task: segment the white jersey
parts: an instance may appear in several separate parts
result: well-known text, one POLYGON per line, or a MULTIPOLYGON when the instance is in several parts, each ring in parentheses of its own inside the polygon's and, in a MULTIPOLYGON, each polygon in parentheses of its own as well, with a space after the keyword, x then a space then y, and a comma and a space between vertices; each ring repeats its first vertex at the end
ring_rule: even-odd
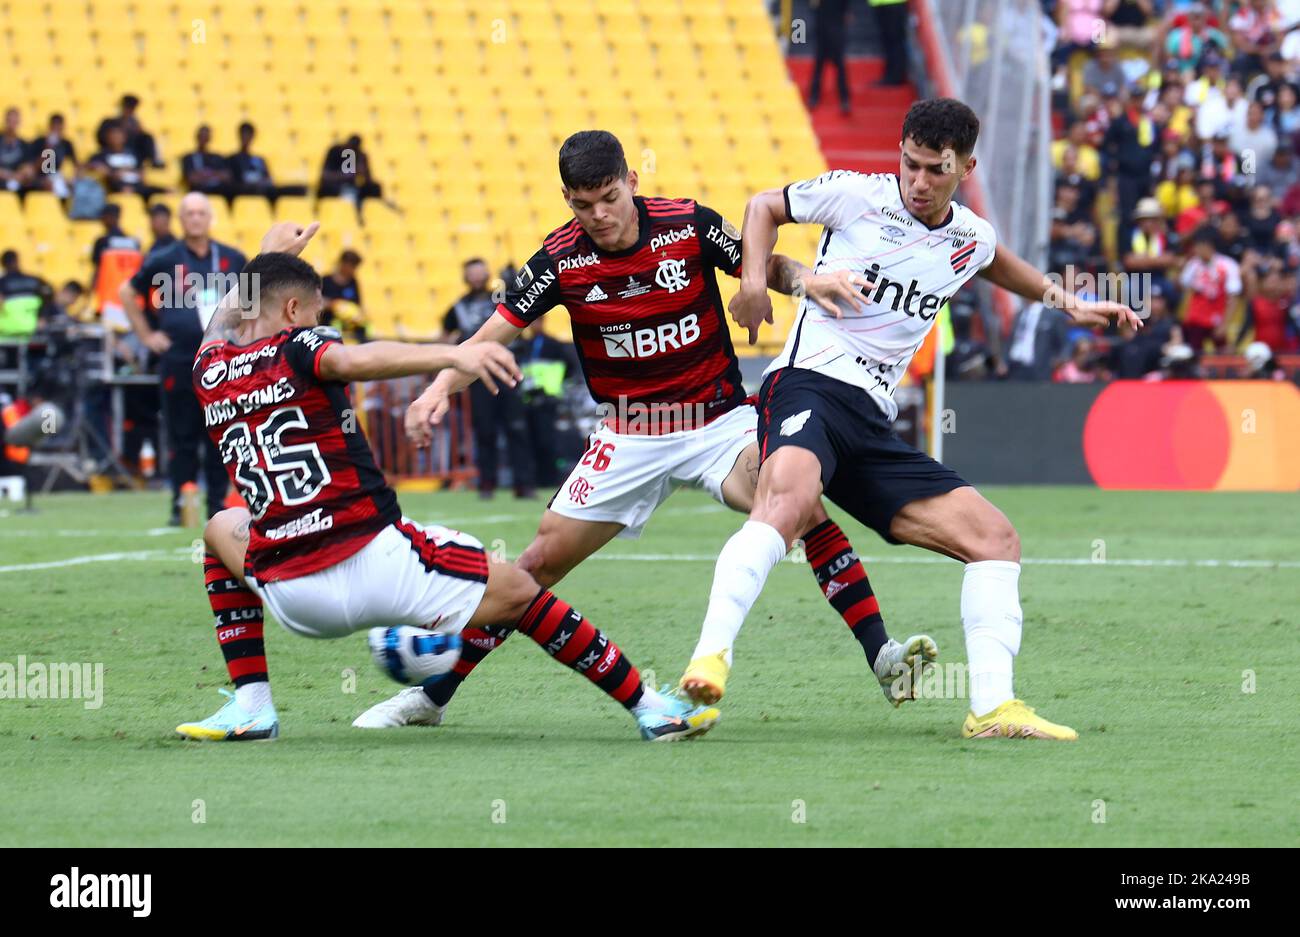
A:
POLYGON ((790 366, 812 370, 867 390, 891 422, 899 410, 892 396, 911 359, 934 324, 937 312, 970 278, 993 261, 997 235, 990 223, 953 201, 947 222, 932 229, 906 211, 895 175, 836 170, 784 188, 786 211, 791 221, 824 225, 814 270, 817 274, 848 270, 865 275, 871 285, 862 288, 868 307, 865 313, 841 304, 844 318, 836 319, 805 298, 784 348, 764 373, 790 366))

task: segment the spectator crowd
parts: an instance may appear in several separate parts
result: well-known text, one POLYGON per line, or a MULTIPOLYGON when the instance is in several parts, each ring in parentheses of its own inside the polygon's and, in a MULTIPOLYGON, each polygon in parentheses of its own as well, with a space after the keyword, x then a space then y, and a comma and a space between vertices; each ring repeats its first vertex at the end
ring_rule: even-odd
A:
POLYGON ((1063 312, 1031 305, 1016 315, 1004 348, 998 353, 970 337, 969 322, 954 319, 955 343, 949 370, 956 377, 977 375, 1076 382, 1121 378, 1216 375, 1225 355, 1243 356, 1229 372, 1238 376, 1279 377, 1300 348, 1300 307, 1297 295, 1300 242, 1300 0, 1042 0, 1045 31, 1056 40, 1051 54, 1054 182, 1048 269, 1084 294, 1129 301, 1150 315, 1140 333, 1077 329, 1063 312))

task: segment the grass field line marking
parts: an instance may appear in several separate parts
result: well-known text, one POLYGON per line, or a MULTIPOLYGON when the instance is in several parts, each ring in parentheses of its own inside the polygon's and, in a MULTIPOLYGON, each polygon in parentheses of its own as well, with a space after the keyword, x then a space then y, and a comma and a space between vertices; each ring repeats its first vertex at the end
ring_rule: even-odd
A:
MULTIPOLYGON (((1021 559, 1022 565, 1158 568, 1293 569, 1300 569, 1300 561, 1190 559, 1109 559, 1105 562, 1095 562, 1088 558, 1030 558, 1021 559)), ((94 554, 34 563, 0 566, 0 574, 62 568, 102 562, 115 562, 189 559, 192 555, 191 547, 183 547, 170 550, 161 549, 94 554)), ((716 562, 717 556, 708 554, 614 553, 593 555, 589 560, 611 562, 716 562)), ((924 565, 952 564, 956 562, 943 557, 915 556, 861 556, 865 564, 924 565)))
MULTIPOLYGON (((1147 568, 1151 567, 1188 568, 1198 567, 1211 568, 1236 568, 1255 569, 1259 568, 1300 569, 1300 561, 1189 559, 1111 559, 1098 563, 1088 558, 1028 558, 1021 559, 1021 565, 1085 566, 1107 567, 1114 566, 1147 568)), ((655 562, 716 562, 717 557, 706 554, 623 554, 594 555, 589 560, 655 562)), ((865 556, 859 558, 866 564, 923 565, 950 565, 957 561, 941 557, 909 557, 865 556)))
POLYGON ((104 562, 145 561, 164 559, 178 559, 190 557, 192 551, 188 548, 181 548, 174 550, 154 550, 119 552, 87 555, 52 561, 23 564, 0 566, 0 574, 62 568, 104 562))

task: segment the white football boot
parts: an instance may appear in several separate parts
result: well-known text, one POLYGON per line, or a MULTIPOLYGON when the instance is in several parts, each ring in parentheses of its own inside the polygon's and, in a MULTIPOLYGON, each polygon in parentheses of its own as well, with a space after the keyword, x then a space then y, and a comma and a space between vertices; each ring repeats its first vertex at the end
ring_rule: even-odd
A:
POLYGON ((441 724, 445 707, 433 704, 420 686, 405 688, 394 696, 373 706, 354 720, 353 727, 368 729, 390 728, 411 725, 436 726, 441 724))

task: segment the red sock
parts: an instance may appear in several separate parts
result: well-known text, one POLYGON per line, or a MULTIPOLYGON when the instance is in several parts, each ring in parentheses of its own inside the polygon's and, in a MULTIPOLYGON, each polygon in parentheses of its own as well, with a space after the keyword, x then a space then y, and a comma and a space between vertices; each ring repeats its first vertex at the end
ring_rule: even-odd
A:
POLYGON ((631 709, 639 702, 644 692, 638 669, 625 657, 619 648, 573 608, 546 590, 540 590, 518 623, 517 629, 537 643, 555 659, 585 676, 626 708, 631 709))
POLYGON ((237 688, 250 683, 268 681, 263 632, 263 606, 260 599, 228 571, 218 558, 209 553, 205 555, 204 569, 207 594, 214 614, 217 637, 223 653, 230 678, 237 688))
POLYGON ((506 628, 492 626, 464 628, 461 633, 462 645, 461 656, 452 671, 424 688, 426 694, 434 704, 445 707, 461 684, 486 656, 498 647, 512 632, 506 628))
POLYGON ((880 650, 888 639, 880 609, 864 568, 848 540, 835 522, 827 519, 803 536, 807 559, 826 598, 843 619, 863 648, 869 663, 873 665, 880 650))

